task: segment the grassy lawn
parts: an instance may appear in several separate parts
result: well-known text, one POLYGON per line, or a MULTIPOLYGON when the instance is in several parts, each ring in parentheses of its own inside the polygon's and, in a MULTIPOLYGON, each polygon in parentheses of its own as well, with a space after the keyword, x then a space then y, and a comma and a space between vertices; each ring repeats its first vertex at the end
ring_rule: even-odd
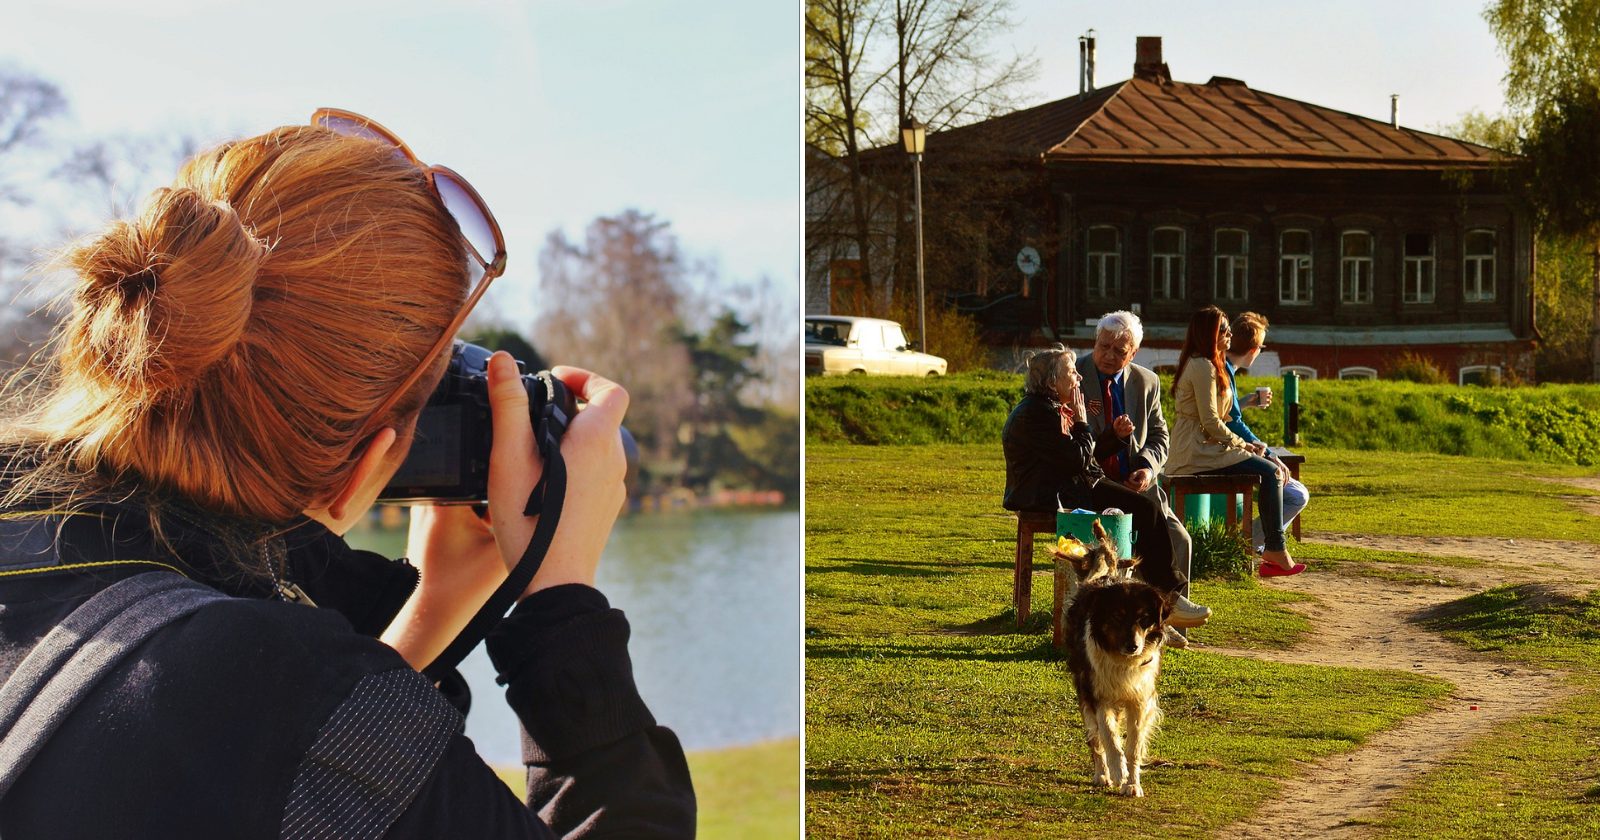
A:
MULTIPOLYGON (((1210 833, 1251 812, 1306 760, 1352 749, 1373 733, 1437 704, 1449 689, 1443 682, 1406 673, 1266 664, 1196 650, 1169 653, 1161 686, 1167 722, 1152 747, 1157 764, 1146 773, 1147 799, 1135 802, 1098 794, 1088 785, 1088 757, 1064 665, 1048 645, 1049 577, 1036 574, 1033 609, 1026 632, 1017 633, 1009 606, 1014 519, 998 508, 1004 462, 990 444, 869 447, 811 444, 807 453, 807 832, 817 837, 1136 837, 1210 833)), ((1198 581, 1194 597, 1218 610, 1217 618, 1193 637, 1214 644, 1262 647, 1287 644, 1309 627, 1283 604, 1295 596, 1251 584, 1198 581)), ((1403 570, 1421 558, 1383 552, 1336 554, 1327 557, 1355 572, 1365 566, 1403 570)), ((1351 483, 1364 467, 1330 450, 1310 462, 1351 483)), ((1313 486, 1330 522, 1361 515, 1360 504, 1326 501, 1320 473, 1313 486)))
MULTIPOLYGON (((787 840, 800 837, 800 797, 795 775, 800 762, 798 738, 718 750, 693 751, 687 756, 698 799, 698 837, 707 840, 787 840)), ((521 797, 524 789, 522 768, 501 768, 498 775, 521 797)))

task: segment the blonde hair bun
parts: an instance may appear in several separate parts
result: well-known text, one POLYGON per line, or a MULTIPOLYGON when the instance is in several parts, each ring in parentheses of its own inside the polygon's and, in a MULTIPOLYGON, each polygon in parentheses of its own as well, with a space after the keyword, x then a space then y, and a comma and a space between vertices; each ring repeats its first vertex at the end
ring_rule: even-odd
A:
POLYGON ((132 222, 120 221, 66 253, 65 260, 81 279, 75 293, 74 313, 65 330, 63 352, 81 364, 80 370, 98 370, 125 391, 151 398, 179 393, 237 347, 249 321, 256 278, 267 247, 249 231, 229 203, 207 197, 187 186, 155 190, 132 222))

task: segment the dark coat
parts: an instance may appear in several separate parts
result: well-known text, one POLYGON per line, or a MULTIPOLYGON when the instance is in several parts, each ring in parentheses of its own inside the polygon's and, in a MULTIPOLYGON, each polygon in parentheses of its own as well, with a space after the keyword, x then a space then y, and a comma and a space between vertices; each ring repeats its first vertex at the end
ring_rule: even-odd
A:
POLYGON ((1054 402, 1042 396, 1029 394, 1024 396, 1008 417, 1002 433, 1002 440, 1006 461, 1006 484, 1003 506, 1012 511, 1055 511, 1059 508, 1093 507, 1088 493, 1105 475, 1094 459, 1095 441, 1088 424, 1080 417, 1072 425, 1070 435, 1062 433, 1062 421, 1054 402))
POLYGON ((460 713, 394 651, 370 635, 387 624, 416 581, 413 569, 351 548, 316 522, 302 521, 273 551, 318 608, 270 598, 271 586, 230 574, 205 529, 163 520, 170 551, 153 540, 143 508, 111 507, 68 517, 7 514, 0 528, 0 680, 9 676, 40 638, 87 598, 117 580, 163 567, 232 595, 162 629, 103 680, 51 738, 0 805, 0 833, 8 840, 115 837, 138 838, 416 837, 533 838, 568 836, 688 837, 695 831, 695 801, 684 756, 674 733, 656 725, 634 687, 627 651, 628 623, 595 589, 576 585, 549 588, 525 599, 492 633, 486 645, 521 721, 529 795, 520 803, 482 760, 462 732, 460 713))

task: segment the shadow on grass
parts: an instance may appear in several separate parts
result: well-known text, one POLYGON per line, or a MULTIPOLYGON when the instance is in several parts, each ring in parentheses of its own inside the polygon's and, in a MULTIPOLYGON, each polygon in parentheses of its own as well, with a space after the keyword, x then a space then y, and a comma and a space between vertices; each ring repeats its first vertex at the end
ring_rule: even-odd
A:
POLYGON ((960 570, 943 563, 878 561, 861 558, 830 557, 824 559, 825 563, 838 565, 807 565, 806 574, 837 573, 905 577, 939 577, 958 573, 960 570))
MULTIPOLYGON (((806 652, 807 659, 822 660, 826 659, 849 660, 919 659, 957 661, 1018 662, 1048 662, 1063 659, 1055 651, 1048 636, 1038 638, 1034 643, 1009 649, 952 647, 949 643, 916 643, 915 637, 896 643, 856 645, 840 643, 822 636, 813 636, 806 652)), ((883 637, 902 639, 907 637, 883 637)))

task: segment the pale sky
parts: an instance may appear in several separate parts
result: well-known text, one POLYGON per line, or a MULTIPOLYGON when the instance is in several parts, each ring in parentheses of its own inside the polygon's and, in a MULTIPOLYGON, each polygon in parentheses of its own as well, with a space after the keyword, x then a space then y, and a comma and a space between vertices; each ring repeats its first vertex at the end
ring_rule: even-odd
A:
POLYGON ((1400 125, 1425 130, 1455 121, 1468 110, 1501 111, 1503 99, 1500 83, 1506 65, 1481 14, 1486 0, 1212 0, 1208 2, 1129 0, 1086 2, 1079 0, 1018 0, 1014 17, 1019 24, 1006 41, 1009 51, 1031 52, 1040 61, 1040 73, 1026 102, 1033 105, 1078 93, 1078 37, 1093 27, 1097 41, 1096 83, 1101 87, 1131 77, 1136 36, 1162 36, 1164 57, 1176 81, 1203 83, 1215 75, 1241 79, 1253 88, 1385 121, 1389 120, 1390 94, 1400 94, 1400 125))
MULTIPOLYGON (((769 275, 799 308, 800 3, 786 0, 538 0, 453 0, 280 0, 275 3, 185 0, 9 0, 0 34, 0 61, 49 78, 62 87, 74 108, 63 136, 184 132, 209 141, 303 121, 317 105, 335 105, 365 113, 399 132, 424 160, 454 167, 480 188, 508 232, 511 260, 490 304, 523 326, 536 314, 536 255, 548 231, 559 226, 576 236, 593 217, 635 206, 670 220, 688 252, 717 261, 725 279, 739 281, 769 275)), ((1098 36, 1098 84, 1129 77, 1136 35, 1162 35, 1167 62, 1178 80, 1204 82, 1213 75, 1236 76, 1256 88, 1384 120, 1392 93, 1400 93, 1401 124, 1429 130, 1473 108, 1498 111, 1503 64, 1475 0, 1230 0, 1198 2, 1018 0, 1015 30, 996 47, 1034 53, 1042 71, 1024 98, 1031 105, 1077 93, 1077 36, 1092 27, 1098 36)))
POLYGON ((769 274, 798 311, 800 134, 799 6, 785 2, 608 0, 525 2, 518 0, 276 0, 272 3, 187 0, 8 0, 0 33, 0 61, 44 77, 61 86, 73 109, 62 136, 186 132, 209 142, 303 121, 324 104, 362 112, 399 133, 423 160, 460 171, 484 195, 508 235, 509 263, 489 302, 524 328, 535 315, 537 254, 549 230, 560 227, 577 237, 592 218, 636 207, 670 221, 689 254, 718 261, 724 281, 750 281, 769 274))

